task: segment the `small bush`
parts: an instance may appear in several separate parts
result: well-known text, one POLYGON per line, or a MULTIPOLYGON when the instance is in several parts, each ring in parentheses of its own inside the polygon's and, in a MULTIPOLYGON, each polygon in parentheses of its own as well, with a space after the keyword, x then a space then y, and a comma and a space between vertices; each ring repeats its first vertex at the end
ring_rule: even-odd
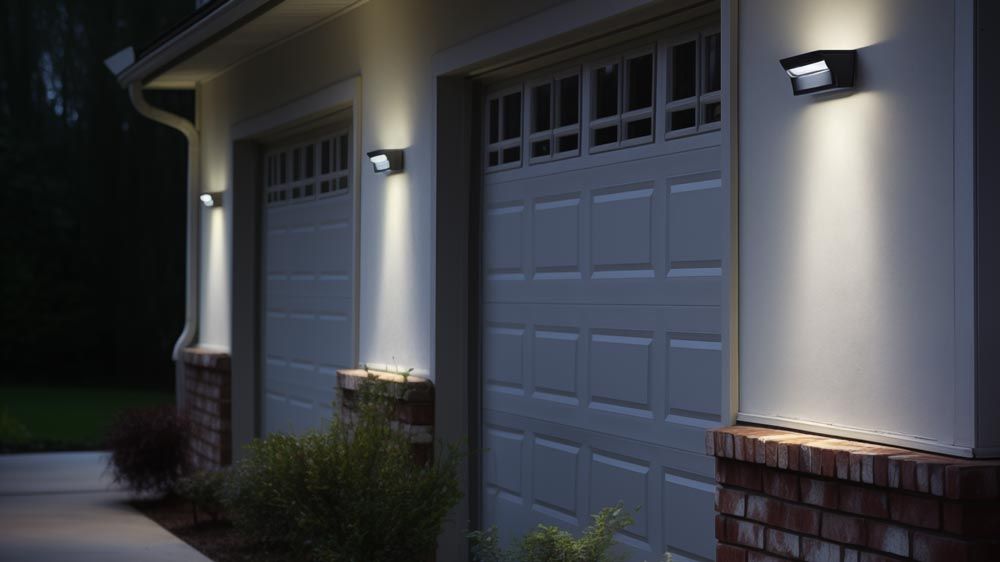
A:
POLYGON ((421 466, 415 463, 410 439, 391 422, 395 402, 390 385, 370 378, 358 391, 356 422, 350 426, 336 420, 327 432, 313 432, 300 437, 276 434, 251 445, 248 456, 234 468, 226 493, 226 512, 244 535, 267 542, 282 542, 311 559, 336 561, 378 561, 421 560, 434 550, 446 514, 461 497, 457 476, 461 453, 454 446, 441 449, 436 460, 421 466))
POLYGON ((198 512, 206 514, 213 520, 218 520, 222 512, 223 506, 223 491, 228 475, 228 469, 220 469, 211 471, 203 471, 180 479, 176 486, 176 492, 191 503, 194 524, 198 524, 198 512))
POLYGON ((610 553, 611 548, 615 545, 614 534, 634 523, 633 517, 624 511, 623 506, 621 502, 616 506, 602 509, 598 514, 593 516, 593 523, 587 528, 579 539, 574 538, 571 534, 555 526, 540 525, 524 537, 508 551, 501 548, 496 526, 485 531, 478 531, 468 534, 472 544, 473 561, 482 562, 609 562, 622 559, 610 553))
POLYGON ((118 415, 112 423, 107 438, 107 445, 111 450, 110 466, 116 483, 123 483, 136 492, 149 492, 162 493, 172 491, 179 478, 187 474, 190 430, 186 419, 177 413, 174 406, 163 406, 153 408, 129 410, 118 415))

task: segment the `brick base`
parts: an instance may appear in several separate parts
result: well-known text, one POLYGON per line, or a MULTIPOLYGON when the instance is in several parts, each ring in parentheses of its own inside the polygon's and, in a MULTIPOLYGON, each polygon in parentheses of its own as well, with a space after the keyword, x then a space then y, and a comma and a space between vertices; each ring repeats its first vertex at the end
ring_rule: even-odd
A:
POLYGON ((716 457, 716 514, 717 560, 721 562, 768 562, 782 560, 804 560, 808 562, 875 562, 909 560, 927 562, 1000 561, 1000 462, 962 459, 762 427, 736 426, 707 432, 706 451, 716 457))
MULTIPOLYGON (((398 396, 394 422, 398 427, 410 436, 416 462, 422 464, 430 460, 433 454, 434 406, 434 388, 432 382, 422 377, 412 375, 405 378, 399 374, 372 372, 381 380, 388 381, 398 396)), ((351 422, 356 415, 355 407, 357 391, 361 384, 368 379, 368 372, 362 369, 338 370, 338 400, 341 408, 340 415, 342 420, 351 422)))
POLYGON ((232 459, 231 406, 231 377, 230 358, 228 354, 201 348, 188 348, 183 351, 182 359, 184 363, 184 411, 192 424, 191 460, 196 470, 213 470, 230 464, 232 459))

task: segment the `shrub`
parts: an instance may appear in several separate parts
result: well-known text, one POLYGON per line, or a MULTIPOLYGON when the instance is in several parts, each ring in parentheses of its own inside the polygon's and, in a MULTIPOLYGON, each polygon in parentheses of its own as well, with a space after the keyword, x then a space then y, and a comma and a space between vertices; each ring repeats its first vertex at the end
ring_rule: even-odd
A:
POLYGON ((228 469, 220 469, 209 471, 203 471, 180 479, 176 486, 176 492, 191 503, 192 509, 193 522, 197 525, 199 511, 208 515, 213 520, 218 520, 222 511, 223 499, 223 488, 227 479, 228 469))
POLYGON ((433 551, 446 514, 461 497, 457 475, 462 454, 457 447, 442 447, 435 461, 416 465, 409 437, 391 421, 396 401, 388 384, 370 377, 358 391, 356 421, 350 426, 336 419, 327 432, 315 432, 299 437, 278 434, 253 443, 246 458, 235 467, 226 495, 226 510, 236 526, 249 537, 269 542, 287 541, 288 546, 314 559, 344 561, 389 561, 422 559, 433 551))
POLYGON ((172 405, 152 408, 129 410, 118 415, 112 423, 107 438, 107 445, 111 450, 110 466, 116 483, 123 483, 136 492, 153 492, 160 493, 172 491, 179 478, 187 472, 190 430, 186 419, 177 413, 172 405))
POLYGON ((616 506, 602 509, 598 514, 593 516, 593 523, 587 528, 579 539, 574 538, 571 534, 555 526, 540 525, 524 537, 509 550, 502 550, 496 527, 492 527, 486 531, 478 531, 468 534, 472 544, 473 560, 480 562, 608 562, 622 559, 608 552, 615 545, 614 534, 634 523, 633 517, 624 511, 623 504, 619 502, 616 506))

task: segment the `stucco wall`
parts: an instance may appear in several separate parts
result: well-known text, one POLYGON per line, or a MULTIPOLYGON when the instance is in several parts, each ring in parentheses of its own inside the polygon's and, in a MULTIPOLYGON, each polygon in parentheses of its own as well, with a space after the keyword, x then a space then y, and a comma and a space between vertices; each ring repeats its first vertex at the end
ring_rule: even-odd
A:
POLYGON ((961 198, 972 186, 955 180, 965 160, 955 154, 955 134, 962 134, 961 107, 956 110, 955 29, 957 3, 934 0, 755 0, 741 3, 739 34, 740 341, 740 411, 743 418, 805 421, 836 431, 858 430, 943 445, 971 445, 972 437, 969 343, 962 337, 970 306, 959 290, 972 271, 962 230, 968 220, 961 198), (793 96, 778 59, 818 49, 858 49, 859 81, 857 91, 846 97, 793 96))
MULTIPOLYGON (((434 172, 433 165, 434 73, 430 63, 436 52, 554 5, 558 0, 501 2, 454 0, 415 2, 408 0, 373 0, 330 22, 239 65, 201 86, 204 185, 206 190, 228 190, 231 176, 232 126, 358 74, 362 77, 362 152, 378 148, 406 148, 406 173, 387 177, 374 175, 368 167, 363 167, 360 186, 361 222, 359 361, 377 364, 392 363, 426 373, 432 362, 434 293, 434 172)), ((200 324, 200 344, 227 348, 230 344, 229 286, 230 207, 204 211, 200 324)))

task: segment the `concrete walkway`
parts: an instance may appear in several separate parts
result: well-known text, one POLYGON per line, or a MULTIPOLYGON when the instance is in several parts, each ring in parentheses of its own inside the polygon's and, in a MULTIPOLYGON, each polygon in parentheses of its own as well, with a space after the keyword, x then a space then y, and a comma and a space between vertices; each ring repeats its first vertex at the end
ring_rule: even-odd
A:
POLYGON ((206 557, 128 505, 129 494, 114 487, 105 471, 107 455, 102 452, 0 455, 0 561, 32 562, 36 561, 121 562, 149 561, 210 562, 206 557))

